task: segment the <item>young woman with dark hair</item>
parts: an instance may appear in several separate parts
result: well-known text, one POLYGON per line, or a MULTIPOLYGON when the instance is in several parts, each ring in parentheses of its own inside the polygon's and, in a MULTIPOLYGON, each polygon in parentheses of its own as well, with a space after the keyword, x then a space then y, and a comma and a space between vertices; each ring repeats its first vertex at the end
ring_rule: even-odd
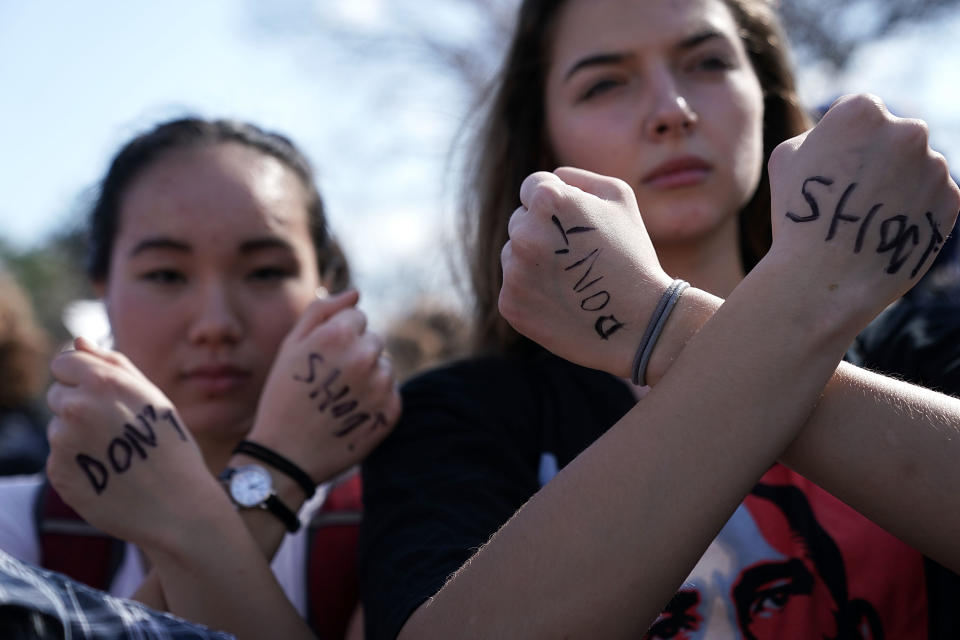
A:
MULTIPOLYGON (((332 480, 358 462, 387 434, 399 412, 399 399, 380 337, 367 331, 343 256, 329 230, 309 163, 288 138, 242 122, 189 118, 163 123, 127 143, 112 160, 90 218, 89 276, 107 308, 115 352, 84 341, 54 359, 48 402, 55 415, 48 429, 51 448, 46 474, 59 496, 95 527, 131 543, 106 590, 129 597, 153 567, 137 596, 149 604, 219 626, 223 590, 202 581, 206 569, 239 585, 251 574, 283 587, 261 597, 279 609, 306 616, 311 591, 335 586, 309 568, 310 519, 322 509, 332 480), (221 547, 235 552, 225 564, 213 564, 221 547)), ((0 523, 0 546, 18 558, 45 566, 30 512, 43 478, 3 487, 5 508, 0 523)), ((264 620, 238 606, 241 630, 258 634, 286 628, 282 622, 264 620)), ((300 632, 304 623, 294 614, 287 624, 300 632)), ((342 595, 349 601, 350 585, 344 583, 342 595)))

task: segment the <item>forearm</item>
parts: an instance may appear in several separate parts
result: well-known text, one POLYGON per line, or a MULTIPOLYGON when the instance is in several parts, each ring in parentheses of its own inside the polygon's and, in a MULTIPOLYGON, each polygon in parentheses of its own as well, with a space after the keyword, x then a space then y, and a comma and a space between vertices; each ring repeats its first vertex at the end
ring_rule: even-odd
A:
POLYGON ((157 571, 152 569, 147 575, 131 598, 159 611, 169 611, 169 606, 165 598, 157 571))
MULTIPOLYGON (((244 509, 237 512, 242 523, 252 537, 264 559, 269 564, 288 531, 276 516, 264 510, 258 509, 244 509)), ((156 570, 151 570, 132 597, 156 610, 171 610, 156 570)), ((302 489, 286 475, 269 468, 278 497, 295 512, 302 506, 304 497, 302 489)), ((230 462, 233 467, 258 461, 238 453, 230 462)))
POLYGON ((831 380, 817 409, 782 457, 783 462, 855 508, 872 520, 909 544, 956 571, 960 571, 960 550, 955 542, 960 538, 960 502, 957 491, 960 484, 960 400, 842 363, 831 380))
POLYGON ((793 437, 815 404, 849 339, 801 329, 803 310, 791 311, 791 301, 775 286, 777 278, 756 277, 742 286, 693 338, 650 394, 528 502, 445 586, 408 621, 401 638, 432 637, 470 632, 470 637, 554 637, 561 631, 570 637, 636 637, 647 628, 746 493, 793 437))
POLYGON ((178 523, 178 529, 182 534, 182 542, 175 541, 146 550, 154 566, 170 611, 181 617, 236 634, 240 638, 282 637, 287 638, 311 638, 312 634, 279 587, 256 542, 243 525, 237 511, 221 495, 195 496, 195 502, 203 506, 195 510, 197 520, 178 523))
MULTIPOLYGON (((824 396, 796 439, 782 454, 781 461, 856 509, 898 537, 956 571, 960 571, 960 551, 954 542, 960 538, 960 507, 956 490, 960 481, 960 400, 842 362, 824 391, 824 396)), ((719 299, 691 288, 684 296, 652 358, 648 376, 654 383, 662 377, 695 334, 723 302, 719 299)))

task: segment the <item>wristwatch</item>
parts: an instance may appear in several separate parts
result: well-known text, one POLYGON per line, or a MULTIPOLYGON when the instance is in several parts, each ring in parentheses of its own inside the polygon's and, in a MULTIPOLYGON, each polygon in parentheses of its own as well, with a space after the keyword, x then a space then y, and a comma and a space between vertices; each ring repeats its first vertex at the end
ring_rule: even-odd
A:
POLYGON ((232 501, 240 508, 259 508, 269 511, 279 519, 291 533, 296 532, 300 527, 300 521, 296 514, 279 499, 274 491, 272 479, 269 472, 262 466, 255 464, 249 464, 234 468, 229 467, 222 472, 219 477, 232 501))

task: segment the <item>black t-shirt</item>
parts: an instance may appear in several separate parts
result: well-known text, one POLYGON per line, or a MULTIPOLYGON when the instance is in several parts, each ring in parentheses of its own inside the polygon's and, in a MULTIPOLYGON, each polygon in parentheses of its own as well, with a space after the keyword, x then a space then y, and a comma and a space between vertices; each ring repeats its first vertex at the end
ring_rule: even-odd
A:
MULTIPOLYGON (((546 353, 525 359, 486 359, 467 361, 423 375, 404 386, 404 414, 395 431, 364 463, 365 518, 361 541, 361 584, 368 638, 394 639, 410 614, 434 593, 531 495, 627 412, 636 402, 625 383, 607 374, 578 367, 546 353)), ((706 627, 709 598, 724 598, 731 628, 753 637, 820 637, 820 633, 841 634, 841 629, 815 627, 813 619, 845 619, 847 628, 869 628, 873 633, 898 638, 960 638, 960 612, 954 611, 960 595, 960 581, 810 482, 780 465, 774 465, 751 492, 704 556, 702 577, 692 576, 651 630, 648 638, 681 638, 684 631, 706 627), (761 577, 787 567, 793 572, 772 582, 761 577)), ((864 332, 848 356, 863 365, 957 393, 960 349, 952 303, 926 304, 904 301, 891 308, 864 332)))

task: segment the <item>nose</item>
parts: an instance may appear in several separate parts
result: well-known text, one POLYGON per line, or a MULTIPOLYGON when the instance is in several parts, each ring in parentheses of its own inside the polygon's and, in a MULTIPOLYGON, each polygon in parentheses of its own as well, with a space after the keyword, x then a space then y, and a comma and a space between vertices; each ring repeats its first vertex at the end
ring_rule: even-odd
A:
POLYGON ((228 287, 219 282, 212 282, 197 290, 196 294, 198 298, 195 302, 195 314, 189 330, 189 338, 192 343, 210 346, 235 344, 242 337, 243 327, 241 315, 228 287))
POLYGON ((653 96, 652 106, 644 124, 645 134, 652 139, 661 139, 681 137, 687 135, 694 130, 699 119, 698 115, 687 101, 680 91, 672 74, 667 71, 657 73, 651 84, 650 90, 653 96))

